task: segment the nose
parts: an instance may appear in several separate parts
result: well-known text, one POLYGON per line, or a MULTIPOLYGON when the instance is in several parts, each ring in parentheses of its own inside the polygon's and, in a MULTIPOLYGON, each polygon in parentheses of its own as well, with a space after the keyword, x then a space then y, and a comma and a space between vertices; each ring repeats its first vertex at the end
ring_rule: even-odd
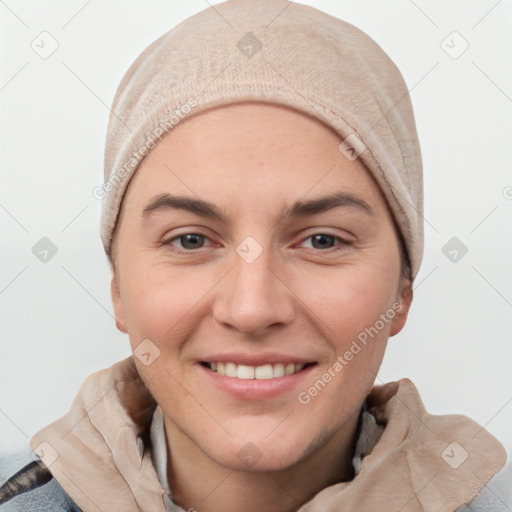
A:
POLYGON ((218 288, 213 309, 213 316, 217 322, 248 336, 255 337, 260 337, 266 333, 270 327, 283 326, 292 322, 296 313, 296 309, 293 299, 293 294, 285 283, 284 275, 280 275, 278 267, 273 264, 274 269, 270 266, 272 257, 265 251, 255 260, 250 264, 236 254, 234 256, 234 266, 218 288))

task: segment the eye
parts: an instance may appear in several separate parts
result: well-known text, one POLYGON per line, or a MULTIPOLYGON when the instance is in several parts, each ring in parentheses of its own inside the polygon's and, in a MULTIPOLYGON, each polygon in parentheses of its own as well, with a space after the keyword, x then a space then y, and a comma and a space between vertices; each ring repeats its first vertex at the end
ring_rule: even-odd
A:
POLYGON ((181 249, 186 249, 186 251, 181 251, 184 252, 202 248, 207 238, 207 236, 196 233, 188 233, 174 238, 166 242, 164 244, 181 249))
POLYGON ((326 233, 318 233, 313 235, 306 238, 302 243, 303 244, 307 242, 307 241, 311 241, 311 248, 318 250, 332 249, 336 245, 336 241, 338 241, 338 249, 342 249, 350 244, 350 242, 337 236, 326 233))
MULTIPOLYGON (((325 233, 316 233, 303 240, 300 245, 319 251, 334 250, 341 250, 350 245, 351 242, 338 236, 325 233), (309 243, 309 245, 302 245, 309 243)), ((209 238, 199 233, 185 233, 162 243, 172 248, 170 249, 177 253, 189 253, 196 250, 204 248, 209 238)))

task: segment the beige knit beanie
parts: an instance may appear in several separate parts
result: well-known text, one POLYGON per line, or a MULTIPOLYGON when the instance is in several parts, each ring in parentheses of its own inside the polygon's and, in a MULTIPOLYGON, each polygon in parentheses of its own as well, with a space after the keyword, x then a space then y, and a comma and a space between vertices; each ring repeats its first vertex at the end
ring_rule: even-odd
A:
POLYGON ((103 197, 101 224, 101 235, 105 250, 109 256, 113 233, 126 187, 142 160, 161 139, 185 118, 216 106, 249 100, 276 103, 291 107, 319 119, 334 129, 343 139, 338 149, 349 159, 361 158, 384 193, 406 246, 413 278, 418 273, 423 251, 423 193, 421 156, 408 89, 396 66, 377 44, 365 34, 351 25, 311 7, 284 0, 231 0, 207 9, 187 19, 152 43, 133 63, 119 85, 113 104, 107 132, 104 166, 105 183, 94 192, 97 197, 103 197))

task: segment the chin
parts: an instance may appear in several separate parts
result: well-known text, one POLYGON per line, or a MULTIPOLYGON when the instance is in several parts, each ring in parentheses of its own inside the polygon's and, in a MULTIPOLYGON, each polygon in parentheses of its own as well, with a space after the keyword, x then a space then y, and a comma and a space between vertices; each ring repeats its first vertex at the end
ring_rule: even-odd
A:
POLYGON ((276 445, 270 449, 263 447, 261 449, 253 443, 248 442, 240 448, 234 450, 228 456, 218 453, 219 457, 212 457, 216 463, 231 470, 247 472, 261 473, 268 472, 276 472, 288 469, 301 461, 304 451, 302 446, 295 449, 290 449, 284 450, 280 449, 276 450, 276 445))
POLYGON ((261 434, 252 436, 237 437, 227 442, 204 447, 203 451, 211 459, 218 464, 231 470, 254 472, 273 472, 285 470, 299 463, 314 453, 332 438, 332 434, 323 432, 312 438, 311 433, 298 431, 292 432, 283 428, 281 432, 275 432, 268 437, 261 434))

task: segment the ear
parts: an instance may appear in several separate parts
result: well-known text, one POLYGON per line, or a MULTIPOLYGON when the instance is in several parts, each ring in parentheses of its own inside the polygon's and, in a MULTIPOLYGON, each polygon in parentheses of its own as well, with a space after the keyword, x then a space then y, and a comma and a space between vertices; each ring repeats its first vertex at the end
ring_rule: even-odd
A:
POLYGON ((404 279, 400 286, 397 300, 392 308, 396 311, 396 315, 391 323, 390 336, 393 336, 399 333, 403 328, 406 322, 409 310, 412 302, 413 296, 412 284, 410 280, 404 279))
POLYGON ((119 287, 117 281, 115 274, 111 281, 111 294, 112 300, 115 316, 116 327, 123 333, 127 333, 126 321, 123 304, 121 298, 119 287))

